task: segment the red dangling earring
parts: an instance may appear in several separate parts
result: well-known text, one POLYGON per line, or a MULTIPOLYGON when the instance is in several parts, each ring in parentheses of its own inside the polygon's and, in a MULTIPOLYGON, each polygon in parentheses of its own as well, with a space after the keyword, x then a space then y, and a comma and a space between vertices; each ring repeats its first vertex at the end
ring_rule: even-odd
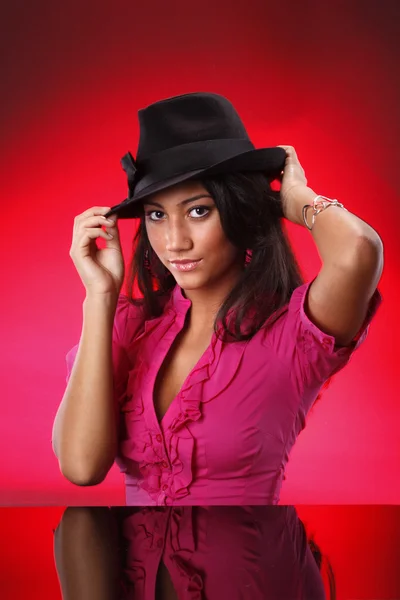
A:
POLYGON ((248 249, 246 250, 245 261, 245 265, 243 266, 247 267, 250 263, 252 258, 252 250, 248 249))
POLYGON ((147 271, 151 272, 151 269, 149 259, 149 254, 148 250, 145 251, 144 260, 144 265, 147 271))

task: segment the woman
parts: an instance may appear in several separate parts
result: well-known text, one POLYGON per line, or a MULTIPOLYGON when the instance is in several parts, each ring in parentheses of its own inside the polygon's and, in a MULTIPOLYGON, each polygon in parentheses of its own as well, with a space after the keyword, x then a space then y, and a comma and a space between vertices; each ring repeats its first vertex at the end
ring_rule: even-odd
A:
POLYGON ((320 197, 310 188, 293 146, 255 149, 230 101, 216 94, 194 93, 163 100, 139 112, 140 138, 136 162, 129 153, 121 160, 128 177, 129 197, 115 207, 91 207, 76 218, 70 255, 86 288, 81 341, 67 354, 68 384, 53 427, 53 447, 65 478, 81 486, 101 483, 115 460, 125 476, 127 505, 230 504, 277 504, 288 456, 323 385, 346 364, 367 335, 368 327, 382 299, 377 287, 383 268, 383 245, 375 230, 335 201, 320 197), (324 265, 312 282, 304 283, 282 227, 281 216, 310 230, 324 265), (129 295, 120 294, 125 271, 116 218, 140 218, 129 279, 129 295), (107 247, 100 251, 94 242, 99 236, 107 240, 107 247), (137 283, 144 299, 130 298, 137 283), (273 192, 270 185, 276 178, 281 183, 280 192, 273 192))

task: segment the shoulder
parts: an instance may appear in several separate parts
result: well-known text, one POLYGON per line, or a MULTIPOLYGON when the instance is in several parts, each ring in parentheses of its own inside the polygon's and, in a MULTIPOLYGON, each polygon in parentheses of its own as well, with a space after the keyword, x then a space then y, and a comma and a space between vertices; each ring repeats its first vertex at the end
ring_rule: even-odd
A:
POLYGON ((288 323, 294 322, 300 318, 304 306, 304 302, 311 282, 307 282, 300 285, 293 290, 289 298, 266 319, 260 330, 260 336, 263 341, 270 342, 273 338, 273 334, 278 332, 286 327, 288 323))
POLYGON ((115 320, 122 321, 126 321, 129 319, 140 319, 144 318, 144 307, 143 300, 141 299, 134 300, 130 298, 124 293, 120 293, 118 298, 115 316, 115 320))
POLYGON ((289 332, 296 330, 303 334, 305 334, 316 343, 321 345, 333 354, 337 352, 344 355, 349 354, 359 347, 366 337, 371 323, 375 316, 382 301, 382 297, 378 288, 376 289, 369 302, 365 319, 357 333, 349 344, 342 346, 336 343, 335 337, 319 325, 312 316, 308 308, 308 295, 315 280, 315 278, 310 281, 302 284, 294 290, 288 303, 285 308, 286 317, 285 319, 289 332))
POLYGON ((262 344, 270 348, 275 356, 279 358, 289 365, 292 370, 297 366, 302 373, 303 380, 310 378, 324 381, 345 365, 354 353, 366 339, 370 325, 381 302, 380 290, 376 290, 370 301, 367 315, 359 331, 351 343, 346 346, 337 345, 334 336, 320 328, 312 319, 307 310, 307 295, 314 280, 310 280, 294 289, 288 302, 274 313, 275 317, 268 327, 264 328, 261 336, 262 344))
MULTIPOLYGON (((316 341, 328 346, 332 349, 335 344, 335 338, 328 333, 322 330, 312 318, 307 309, 307 304, 308 294, 315 279, 302 284, 293 290, 288 302, 276 311, 267 321, 264 326, 265 330, 265 336, 270 341, 274 339, 273 332, 277 333, 280 332, 288 336, 292 337, 295 332, 308 335, 316 341)), ((356 337, 357 342, 361 337, 365 339, 365 333, 374 317, 382 300, 379 290, 377 289, 371 299, 369 305, 367 316, 361 328, 356 337)), ((350 344, 344 347, 354 349, 354 345, 350 344)), ((300 339, 303 339, 302 334, 300 339)))
MULTIPOLYGON (((137 299, 133 300, 123 293, 119 294, 114 319, 114 338, 118 340, 125 345, 133 341, 137 336, 141 334, 144 329, 146 320, 152 319, 146 315, 143 299, 137 299)), ((169 295, 160 297, 160 305, 163 310, 169 298, 169 295)))
POLYGON ((139 301, 134 301, 121 292, 118 298, 114 319, 113 332, 113 341, 125 347, 139 335, 143 331, 145 320, 145 313, 143 303, 139 301))

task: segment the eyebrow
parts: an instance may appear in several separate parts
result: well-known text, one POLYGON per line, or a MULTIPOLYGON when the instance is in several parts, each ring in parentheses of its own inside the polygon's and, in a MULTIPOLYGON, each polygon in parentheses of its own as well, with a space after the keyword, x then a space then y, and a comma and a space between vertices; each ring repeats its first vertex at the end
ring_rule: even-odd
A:
MULTIPOLYGON (((203 198, 212 198, 210 195, 202 193, 191 198, 186 199, 180 202, 179 202, 177 206, 185 205, 196 200, 203 198)), ((164 208, 162 204, 149 200, 142 203, 145 205, 151 205, 156 206, 163 209, 164 208)))

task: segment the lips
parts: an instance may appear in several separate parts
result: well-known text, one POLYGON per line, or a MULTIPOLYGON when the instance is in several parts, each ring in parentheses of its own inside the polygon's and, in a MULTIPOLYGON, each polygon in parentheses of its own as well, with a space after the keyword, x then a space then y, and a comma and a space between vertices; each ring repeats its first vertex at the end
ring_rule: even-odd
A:
POLYGON ((182 259, 184 260, 180 260, 168 261, 172 264, 185 264, 198 262, 199 258, 198 260, 192 259, 182 259))
POLYGON ((202 259, 198 259, 200 260, 185 260, 170 262, 173 268, 179 271, 190 271, 194 269, 201 263, 202 259))

